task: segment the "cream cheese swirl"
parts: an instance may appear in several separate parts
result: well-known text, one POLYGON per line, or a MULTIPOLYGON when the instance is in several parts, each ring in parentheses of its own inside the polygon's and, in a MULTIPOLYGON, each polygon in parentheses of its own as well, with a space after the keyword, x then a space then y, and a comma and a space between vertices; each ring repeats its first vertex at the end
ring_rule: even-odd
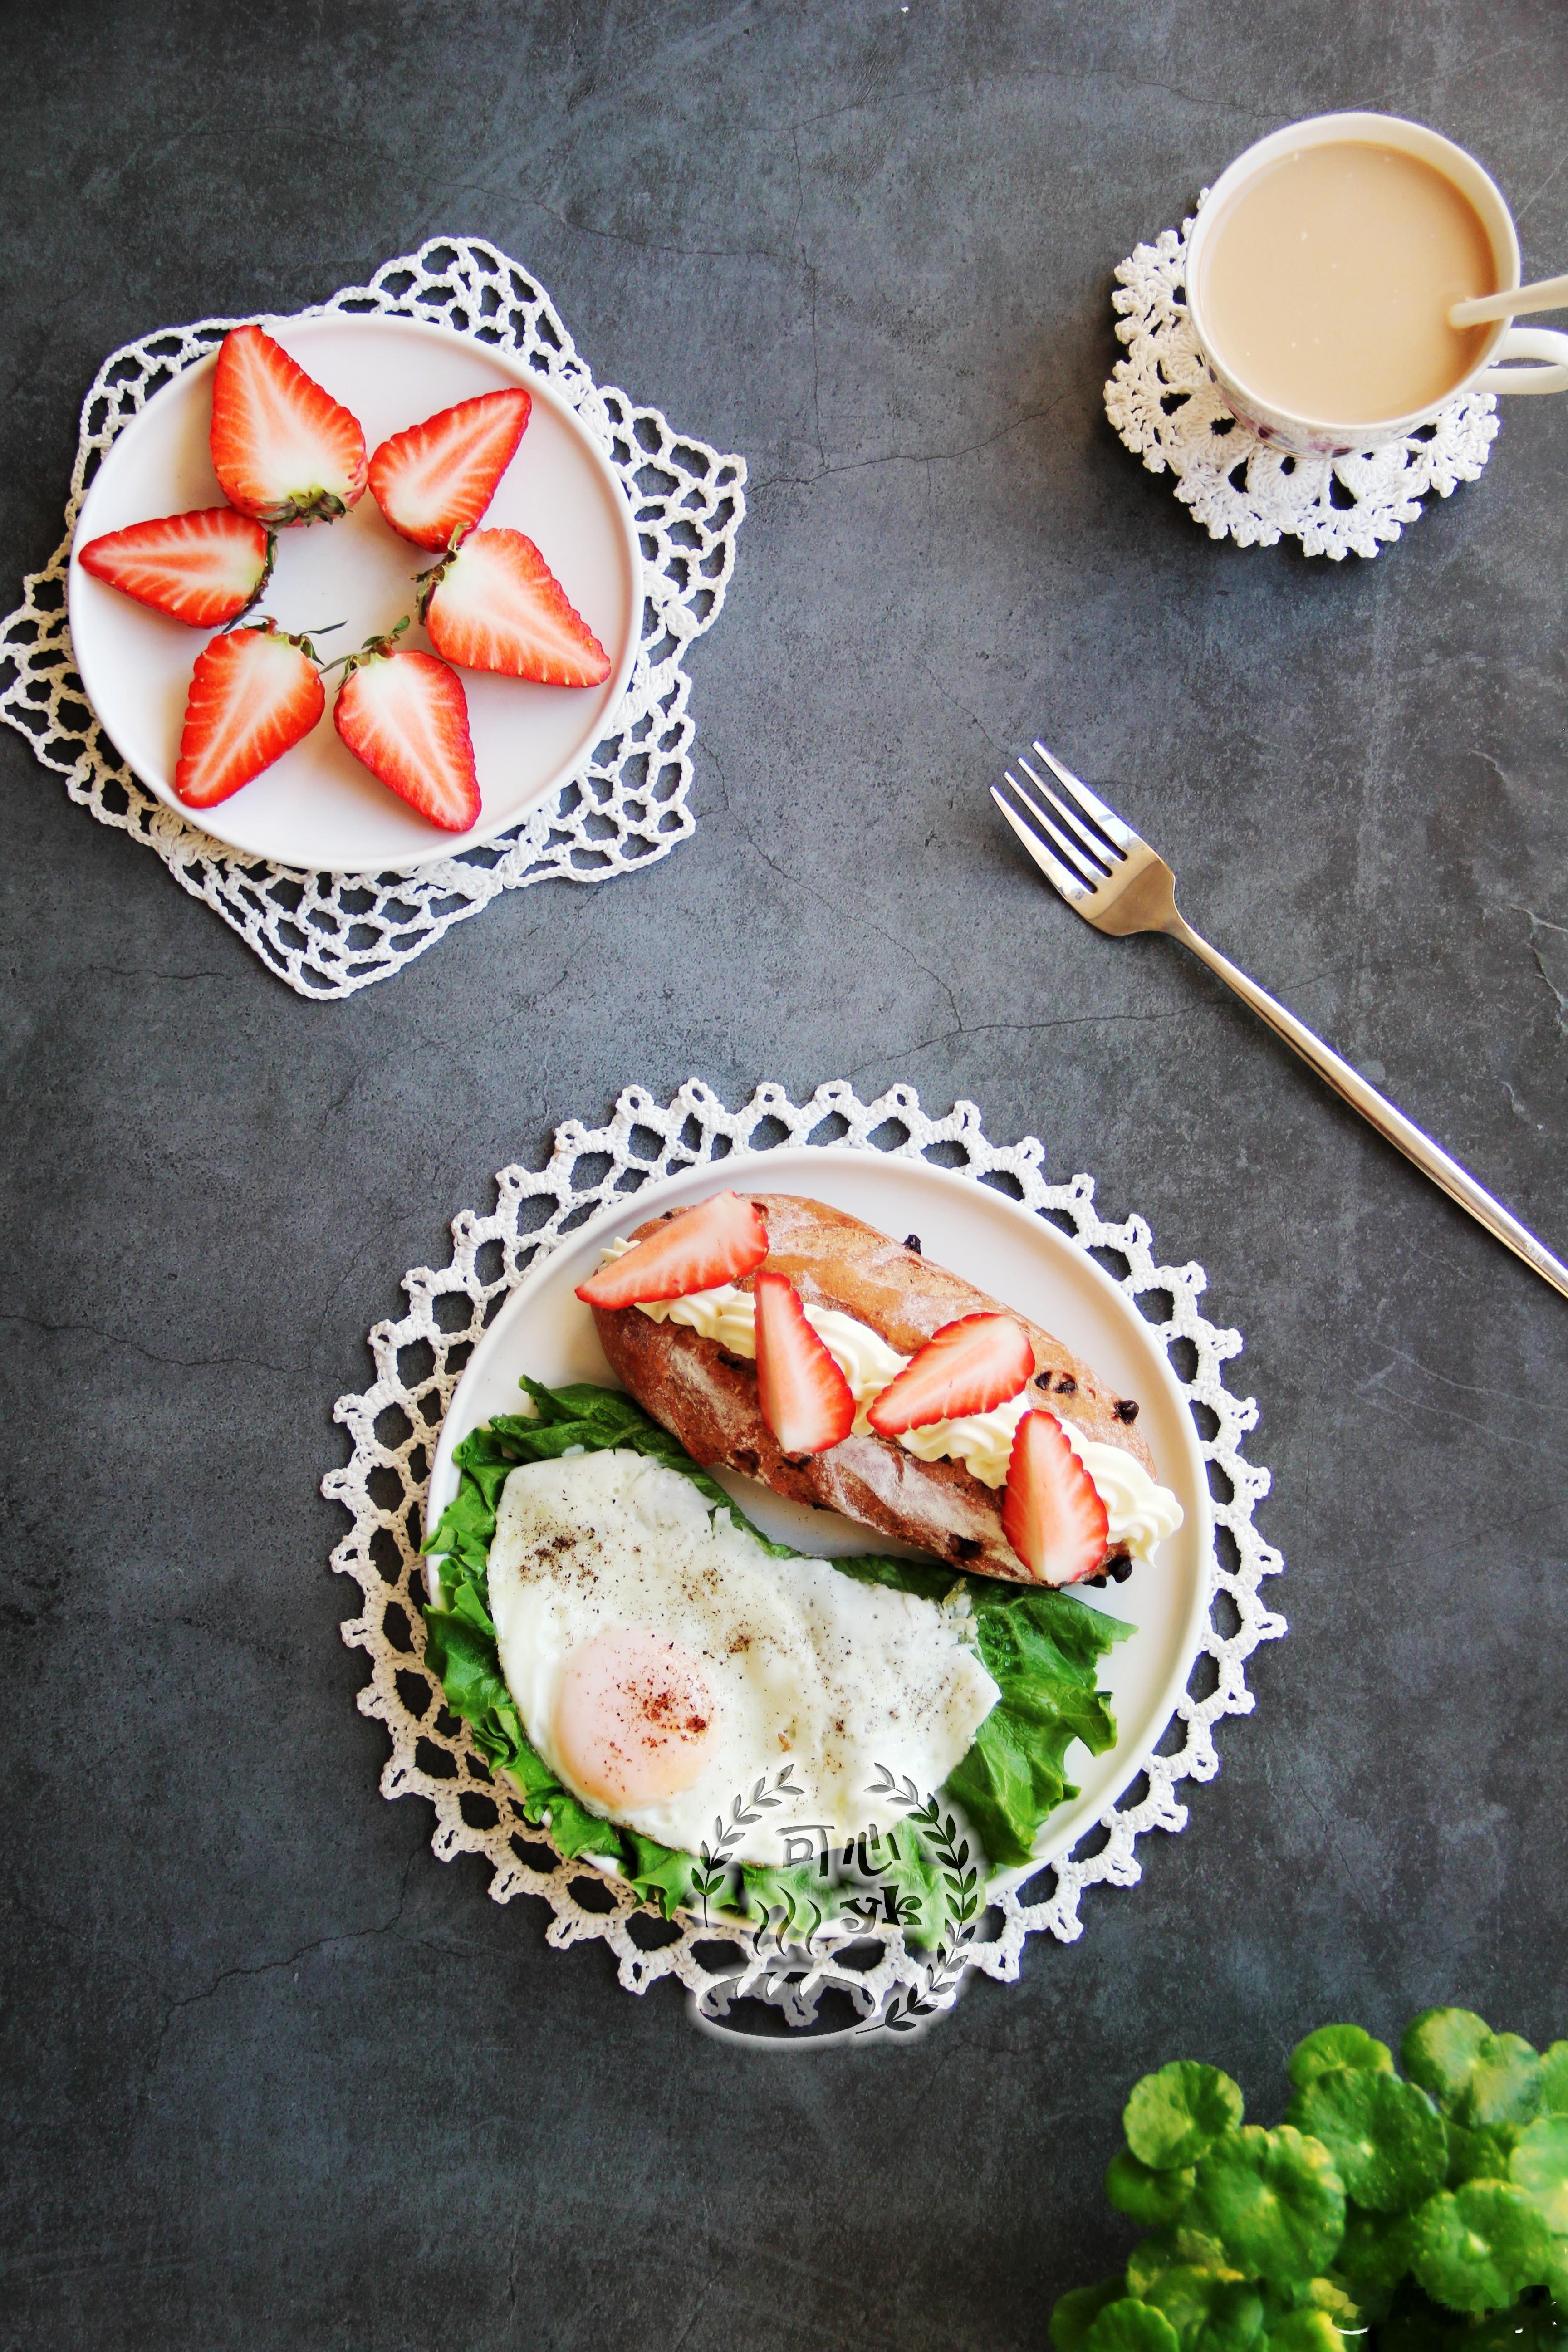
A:
MULTIPOLYGON (((1107 1509, 1109 1543, 1147 1561, 1159 1543, 1183 1525, 1184 1510, 1173 1492, 1157 1483, 1131 1452, 1090 1438, 1056 1403, 1035 1402, 1027 1391, 987 1412, 936 1423, 903 1433, 899 1443, 922 1462, 956 1458, 982 1483, 995 1490, 1005 1485, 1016 1429, 1028 1410, 1048 1411, 1058 1423, 1107 1509)), ((802 1301, 805 1317, 846 1377, 856 1404, 855 1433, 868 1434, 868 1408, 910 1360, 870 1328, 840 1310, 802 1301)), ((674 1322, 751 1361, 756 1359, 752 1295, 728 1283, 669 1301, 638 1302, 638 1311, 657 1323, 674 1322)), ((611 1241, 603 1251, 606 1263, 621 1256, 633 1245, 627 1241, 611 1241)))

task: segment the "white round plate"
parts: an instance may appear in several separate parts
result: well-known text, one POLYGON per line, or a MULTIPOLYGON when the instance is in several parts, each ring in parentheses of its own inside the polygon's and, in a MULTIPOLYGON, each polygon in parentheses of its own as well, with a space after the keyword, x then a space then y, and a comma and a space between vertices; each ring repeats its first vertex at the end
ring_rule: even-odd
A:
MULTIPOLYGON (((266 321, 268 331, 362 424, 370 451, 391 435, 466 398, 522 383, 533 397, 529 425, 483 520, 531 536, 610 657, 611 677, 597 689, 555 688, 463 670, 483 805, 479 824, 464 835, 440 832, 380 784, 339 740, 328 711, 312 733, 262 775, 217 807, 192 812, 174 795, 173 780, 192 667, 210 635, 158 614, 82 572, 73 551, 68 583, 68 620, 78 668, 97 719, 139 779, 187 821, 237 851, 301 870, 359 873, 416 868, 496 836, 560 787, 603 734, 632 674, 641 620, 641 558, 629 505, 605 453, 568 404, 518 356, 481 345, 443 327, 392 316, 329 315, 266 321)), ((368 491, 343 519, 279 531, 276 569, 259 607, 288 631, 310 634, 322 658, 349 651, 416 609, 416 576, 437 559, 391 530, 368 491)), ((113 443, 83 501, 73 546, 141 520, 224 503, 208 452, 215 352, 163 386, 113 443)), ((400 643, 430 649, 416 621, 400 643)))
MULTIPOLYGON (((1145 1767, 1187 1685, 1207 1619, 1213 1535, 1208 1486, 1191 1417, 1160 1343, 1139 1311, 1093 1260, 1046 1222, 989 1187, 917 1160, 896 1160, 874 1150, 778 1148, 760 1154, 737 1154, 641 1189, 585 1223, 517 1287, 478 1343, 448 1405, 430 1478, 427 1523, 433 1528, 458 1488, 452 1451, 471 1430, 499 1414, 527 1409, 518 1381, 522 1372, 552 1386, 581 1381, 616 1386, 588 1311, 573 1292, 599 1262, 601 1242, 668 1207, 689 1205, 725 1187, 815 1197, 898 1236, 918 1232, 925 1255, 1036 1320, 1083 1357, 1114 1389, 1141 1402, 1139 1427, 1186 1516, 1152 1565, 1136 1561, 1127 1581, 1078 1593, 1089 1606, 1132 1623, 1137 1630, 1100 1663, 1101 1685, 1110 1693, 1120 1732, 1114 1748, 1097 1759, 1075 1742, 1066 1762, 1081 1792, 1046 1822, 1032 1865, 999 1874, 993 1885, 1014 1885, 1069 1851, 1145 1767)), ((794 1505, 729 1472, 719 1474, 746 1513, 773 1538, 821 1556, 889 1549, 876 1534, 834 1514, 794 1505)))

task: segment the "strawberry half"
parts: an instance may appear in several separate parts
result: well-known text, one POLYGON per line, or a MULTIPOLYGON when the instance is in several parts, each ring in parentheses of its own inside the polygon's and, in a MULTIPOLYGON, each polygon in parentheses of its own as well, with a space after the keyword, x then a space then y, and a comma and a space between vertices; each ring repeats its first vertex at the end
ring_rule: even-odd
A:
POLYGON ((605 1265, 576 1288, 575 1296, 592 1307, 612 1309, 678 1298, 739 1279, 760 1266, 768 1251, 767 1233, 755 1203, 726 1190, 667 1223, 622 1256, 605 1265))
POLYGON ((1105 1557, 1110 1532, 1107 1509, 1054 1414, 1031 1410, 1020 1420, 1013 1444, 1002 1514, 1002 1528, 1016 1554, 1036 1580, 1053 1587, 1063 1587, 1094 1572, 1105 1557))
POLYGON ((963 1317, 940 1328, 870 1405, 867 1417, 871 1429, 889 1439, 909 1431, 993 1410, 1019 1394, 1035 1370, 1033 1348, 1022 1327, 1009 1315, 984 1313, 963 1317))
POLYGON ((395 649, 391 636, 371 640, 358 656, 351 657, 334 707, 334 727, 348 748, 384 784, 437 826, 456 833, 467 831, 478 819, 481 807, 463 683, 447 664, 424 652, 395 649))
POLYGON ((226 506, 145 521, 95 539, 79 551, 81 568, 106 583, 180 622, 197 627, 216 627, 237 619, 262 593, 271 571, 277 541, 261 523, 226 506))
POLYGON ((531 395, 520 386, 466 400, 391 437, 378 447, 369 462, 369 488, 386 521, 404 537, 429 550, 447 550, 480 520, 520 443, 531 412, 531 395))
POLYGON ((763 1422, 786 1456, 815 1455, 848 1437, 855 1419, 854 1397, 844 1373, 806 1318, 800 1297, 785 1276, 764 1269, 756 1275, 753 1286, 756 1361, 759 1404, 763 1422))
POLYGON ((284 635, 269 621, 215 637, 195 660, 174 777, 174 792, 189 805, 206 808, 227 799, 310 733, 322 714, 326 697, 308 638, 284 635))
POLYGON ((534 543, 517 530, 494 529, 473 531, 453 555, 429 575, 420 611, 433 644, 445 657, 462 666, 550 685, 584 687, 601 684, 611 673, 608 655, 570 602, 534 543))
POLYGON ((220 347, 214 379, 210 446, 213 464, 225 495, 242 512, 270 525, 284 526, 342 516, 359 500, 367 483, 365 439, 358 422, 258 326, 246 325, 230 331, 220 347))

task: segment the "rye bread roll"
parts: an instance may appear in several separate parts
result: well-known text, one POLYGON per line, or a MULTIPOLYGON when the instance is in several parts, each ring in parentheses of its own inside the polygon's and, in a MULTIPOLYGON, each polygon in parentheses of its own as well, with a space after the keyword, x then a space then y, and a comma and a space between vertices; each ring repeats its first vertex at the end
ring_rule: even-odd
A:
MULTIPOLYGON (((754 1364, 672 1320, 658 1323, 635 1307, 593 1309, 601 1346, 621 1384, 706 1467, 725 1466, 796 1502, 826 1507, 964 1570, 1024 1582, 1033 1580, 1002 1532, 1003 1489, 988 1487, 957 1460, 921 1461, 896 1440, 858 1433, 804 1461, 784 1456, 761 1417, 754 1364)), ((1094 1441, 1121 1447, 1154 1475, 1153 1456, 1134 1426, 1136 1402, 1118 1397, 1080 1358, 1027 1318, 863 1222, 816 1201, 790 1195, 750 1195, 768 1227, 768 1267, 786 1276, 806 1304, 838 1310, 868 1326, 906 1358, 956 1318, 985 1312, 1005 1312, 1022 1326, 1034 1348, 1034 1389, 1094 1441)), ((1095 1578, 1126 1559, 1125 1547, 1108 1548, 1095 1578)), ((640 1242, 678 1212, 637 1226, 631 1239, 640 1242)))

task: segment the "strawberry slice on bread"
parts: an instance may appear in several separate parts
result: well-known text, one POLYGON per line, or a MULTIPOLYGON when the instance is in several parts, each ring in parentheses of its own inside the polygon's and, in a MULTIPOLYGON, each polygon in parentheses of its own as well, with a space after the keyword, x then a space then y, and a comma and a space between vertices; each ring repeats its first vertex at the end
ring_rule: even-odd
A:
POLYGON ((531 395, 518 386, 463 401, 390 437, 376 449, 369 462, 369 487, 382 514, 394 530, 417 545, 435 551, 446 551, 479 521, 518 446, 531 416, 531 395))
POLYGON ((79 562, 90 575, 168 616, 191 626, 216 628, 235 620, 259 597, 270 575, 276 546, 274 536, 258 521, 225 506, 147 520, 94 539, 79 551, 79 562))
POLYGON ((334 726, 348 750, 384 784, 435 825, 456 834, 470 829, 482 808, 462 680, 445 662, 420 651, 396 649, 394 635, 370 640, 359 655, 350 658, 334 707, 334 726))
POLYGON ((1019 1422, 1012 1447, 1002 1513, 1002 1529, 1016 1556, 1035 1580, 1056 1588, 1070 1584, 1096 1572, 1105 1558, 1110 1535, 1107 1508, 1054 1413, 1030 1411, 1019 1422))
POLYGON ((177 796, 192 807, 205 808, 225 801, 281 757, 314 728, 324 711, 325 693, 309 639, 282 634, 270 620, 258 626, 237 629, 216 637, 196 656, 174 781, 177 796))
POLYGON ((608 655, 573 604, 533 542, 516 530, 490 529, 471 531, 453 555, 428 575, 420 612, 433 645, 445 658, 464 667, 547 685, 586 688, 603 683, 612 669, 608 655))
POLYGON ((896 1437, 909 1431, 992 1411, 1019 1394, 1035 1370, 1034 1350, 1026 1333, 1012 1317, 1000 1314, 976 1314, 958 1318, 939 1329, 869 1406, 867 1418, 871 1428, 883 1437, 896 1437))
POLYGON ((850 1433, 856 1413, 853 1394, 846 1376, 806 1317, 799 1294, 785 1276, 763 1268, 753 1281, 754 1328, 759 1409, 764 1424, 787 1459, 816 1455, 842 1442, 850 1433))
POLYGON ((226 499, 242 512, 275 528, 336 518, 347 512, 364 493, 367 477, 366 444, 358 421, 258 325, 246 325, 230 331, 220 347, 214 379, 210 449, 214 467, 226 499))
POLYGON ((605 1265, 575 1288, 575 1297, 592 1307, 612 1309, 671 1300, 739 1280, 761 1265, 768 1252, 768 1232, 754 1204, 728 1189, 663 1223, 623 1255, 605 1265))

